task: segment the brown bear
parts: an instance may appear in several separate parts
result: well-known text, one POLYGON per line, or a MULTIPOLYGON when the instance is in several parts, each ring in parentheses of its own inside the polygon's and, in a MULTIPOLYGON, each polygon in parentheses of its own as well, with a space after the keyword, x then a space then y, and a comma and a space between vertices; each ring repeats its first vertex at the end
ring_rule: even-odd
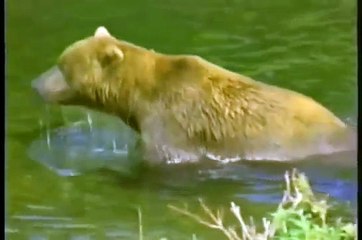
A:
POLYGON ((115 38, 103 27, 99 27, 93 36, 76 42, 66 49, 61 55, 57 65, 32 83, 36 91, 48 102, 66 105, 81 105, 117 116, 140 134, 143 143, 145 158, 154 162, 162 162, 197 161, 205 157, 216 160, 286 160, 299 159, 311 154, 324 154, 349 149, 349 128, 331 112, 312 99, 296 92, 259 82, 211 63, 200 57, 192 55, 168 55, 155 52, 115 38))

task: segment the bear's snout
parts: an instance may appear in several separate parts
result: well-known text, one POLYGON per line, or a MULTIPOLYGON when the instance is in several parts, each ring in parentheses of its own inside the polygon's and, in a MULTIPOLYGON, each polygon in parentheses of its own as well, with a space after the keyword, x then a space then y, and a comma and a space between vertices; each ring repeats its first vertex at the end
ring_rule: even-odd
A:
POLYGON ((34 91, 38 93, 43 100, 50 103, 60 103, 66 101, 70 96, 71 90, 64 77, 58 67, 53 67, 42 74, 37 78, 32 81, 31 85, 34 91))

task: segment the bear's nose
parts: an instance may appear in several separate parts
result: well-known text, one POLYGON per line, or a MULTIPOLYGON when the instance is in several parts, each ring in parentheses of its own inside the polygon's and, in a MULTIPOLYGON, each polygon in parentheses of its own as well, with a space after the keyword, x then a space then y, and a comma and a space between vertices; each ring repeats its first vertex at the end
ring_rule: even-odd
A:
POLYGON ((34 91, 46 101, 53 101, 62 96, 61 92, 62 93, 63 93, 69 90, 69 87, 62 74, 58 67, 53 67, 50 69, 42 74, 31 82, 31 86, 34 91))
POLYGON ((39 81, 38 83, 37 79, 36 79, 32 81, 31 84, 31 88, 36 92, 38 92, 39 81))
POLYGON ((45 88, 47 84, 48 86, 49 84, 49 83, 54 76, 57 70, 57 68, 55 67, 53 67, 51 68, 33 80, 32 79, 31 86, 33 89, 34 90, 38 92, 45 88))
POLYGON ((44 102, 45 98, 44 93, 45 93, 44 89, 45 81, 44 74, 42 74, 42 75, 31 81, 31 87, 33 91, 34 98, 36 98, 38 100, 43 100, 44 102))
POLYGON ((34 98, 38 100, 44 100, 42 94, 41 96, 40 85, 41 85, 39 80, 41 79, 37 78, 33 80, 32 79, 31 86, 34 98))

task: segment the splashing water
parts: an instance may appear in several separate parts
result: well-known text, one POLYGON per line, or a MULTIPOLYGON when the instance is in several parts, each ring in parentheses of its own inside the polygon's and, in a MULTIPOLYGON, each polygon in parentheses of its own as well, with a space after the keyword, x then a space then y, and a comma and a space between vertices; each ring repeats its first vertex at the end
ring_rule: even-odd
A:
POLYGON ((87 120, 89 127, 90 131, 92 132, 93 129, 92 124, 93 122, 91 116, 89 112, 87 112, 87 120))
POLYGON ((51 118, 51 107, 48 105, 45 106, 45 111, 43 119, 39 119, 39 123, 41 132, 45 130, 46 139, 47 147, 50 151, 51 147, 50 130, 50 125, 51 121, 50 116, 51 118))

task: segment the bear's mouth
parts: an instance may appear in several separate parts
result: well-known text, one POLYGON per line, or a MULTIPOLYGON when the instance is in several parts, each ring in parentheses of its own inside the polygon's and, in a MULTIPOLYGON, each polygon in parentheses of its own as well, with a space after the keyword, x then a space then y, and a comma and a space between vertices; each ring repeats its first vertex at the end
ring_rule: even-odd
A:
POLYGON ((42 74, 37 78, 32 81, 31 86, 43 100, 49 103, 63 104, 69 101, 74 95, 72 90, 66 81, 64 76, 58 67, 54 66, 42 74))

